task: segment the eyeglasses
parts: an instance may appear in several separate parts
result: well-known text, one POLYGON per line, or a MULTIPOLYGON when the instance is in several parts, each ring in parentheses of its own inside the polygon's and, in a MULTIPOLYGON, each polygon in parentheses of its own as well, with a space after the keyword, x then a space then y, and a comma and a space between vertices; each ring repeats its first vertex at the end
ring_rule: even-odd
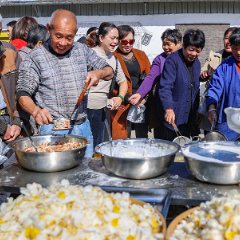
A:
POLYGON ((133 45, 135 43, 135 39, 133 39, 129 41, 127 40, 120 40, 120 41, 123 46, 128 45, 126 44, 133 45))

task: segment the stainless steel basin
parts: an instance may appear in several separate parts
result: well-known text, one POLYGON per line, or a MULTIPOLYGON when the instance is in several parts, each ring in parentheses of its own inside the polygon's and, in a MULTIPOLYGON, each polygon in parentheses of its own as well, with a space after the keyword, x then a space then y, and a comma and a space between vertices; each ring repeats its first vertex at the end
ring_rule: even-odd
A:
POLYGON ((84 144, 83 147, 71 150, 59 152, 26 152, 22 150, 26 148, 32 146, 29 138, 25 138, 18 140, 16 140, 8 145, 15 151, 16 158, 19 163, 24 167, 30 170, 41 172, 53 172, 65 170, 73 167, 79 164, 84 157, 87 145, 90 145, 90 140, 86 138, 75 135, 43 135, 41 136, 33 136, 32 138, 35 144, 39 145, 44 142, 50 142, 50 144, 54 144, 54 143, 59 141, 63 142, 67 142, 71 140, 75 142, 80 142, 84 144))
POLYGON ((158 139, 124 139, 120 140, 116 140, 102 143, 95 147, 95 151, 100 154, 104 165, 110 172, 118 176, 134 179, 143 179, 152 178, 160 175, 166 172, 171 165, 174 160, 175 154, 180 150, 180 146, 172 142, 162 140, 158 139))
POLYGON ((234 142, 219 141, 215 142, 198 142, 192 143, 182 148, 182 153, 184 157, 187 167, 190 173, 195 177, 201 181, 214 183, 217 184, 235 184, 240 183, 240 142, 234 142))

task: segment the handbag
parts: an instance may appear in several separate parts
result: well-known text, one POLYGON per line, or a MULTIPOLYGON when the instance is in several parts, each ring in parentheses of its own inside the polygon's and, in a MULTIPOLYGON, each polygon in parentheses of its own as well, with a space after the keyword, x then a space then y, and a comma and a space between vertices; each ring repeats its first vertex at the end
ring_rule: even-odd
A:
POLYGON ((139 77, 140 83, 141 84, 144 80, 146 76, 146 73, 144 72, 142 72, 139 77))

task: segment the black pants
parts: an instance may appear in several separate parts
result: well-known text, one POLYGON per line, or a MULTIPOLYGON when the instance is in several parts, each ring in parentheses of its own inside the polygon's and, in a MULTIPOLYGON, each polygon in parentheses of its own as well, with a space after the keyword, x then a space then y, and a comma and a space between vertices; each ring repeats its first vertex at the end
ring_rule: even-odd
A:
MULTIPOLYGON (((160 121, 160 126, 156 128, 154 128, 154 138, 161 139, 169 141, 173 141, 177 136, 175 131, 171 130, 168 128, 160 121)), ((187 137, 189 138, 191 134, 191 125, 190 120, 182 132, 180 126, 179 129, 182 135, 187 137)))
POLYGON ((144 123, 132 123, 129 121, 127 121, 127 128, 128 134, 128 138, 131 138, 131 134, 132 124, 134 124, 135 130, 136 138, 148 138, 148 124, 144 123))

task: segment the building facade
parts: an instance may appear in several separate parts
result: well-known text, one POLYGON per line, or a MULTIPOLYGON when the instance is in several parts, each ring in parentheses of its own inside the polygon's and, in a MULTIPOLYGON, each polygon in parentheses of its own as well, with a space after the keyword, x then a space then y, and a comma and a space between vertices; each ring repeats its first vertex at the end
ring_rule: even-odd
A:
POLYGON ((10 21, 21 17, 25 15, 34 17, 40 23, 44 25, 49 22, 52 12, 58 9, 66 9, 75 13, 78 20, 78 31, 76 40, 85 34, 88 28, 94 26, 98 27, 102 22, 107 21, 115 23, 117 25, 126 24, 130 25, 135 29, 136 35, 136 41, 134 47, 145 51, 151 61, 162 52, 161 34, 168 28, 178 28, 183 32, 189 28, 198 28, 204 31, 207 39, 204 51, 200 59, 202 63, 207 56, 210 50, 217 51, 223 48, 223 32, 230 26, 240 26, 240 1, 207 1, 203 0, 199 1, 165 0, 151 1, 107 0, 99 1, 101 0, 77 0, 73 2, 65 1, 61 0, 52 2, 40 1, 35 1, 23 2, 19 1, 2 1, 0 11, 3 17, 3 28, 6 28, 6 24, 10 21))

